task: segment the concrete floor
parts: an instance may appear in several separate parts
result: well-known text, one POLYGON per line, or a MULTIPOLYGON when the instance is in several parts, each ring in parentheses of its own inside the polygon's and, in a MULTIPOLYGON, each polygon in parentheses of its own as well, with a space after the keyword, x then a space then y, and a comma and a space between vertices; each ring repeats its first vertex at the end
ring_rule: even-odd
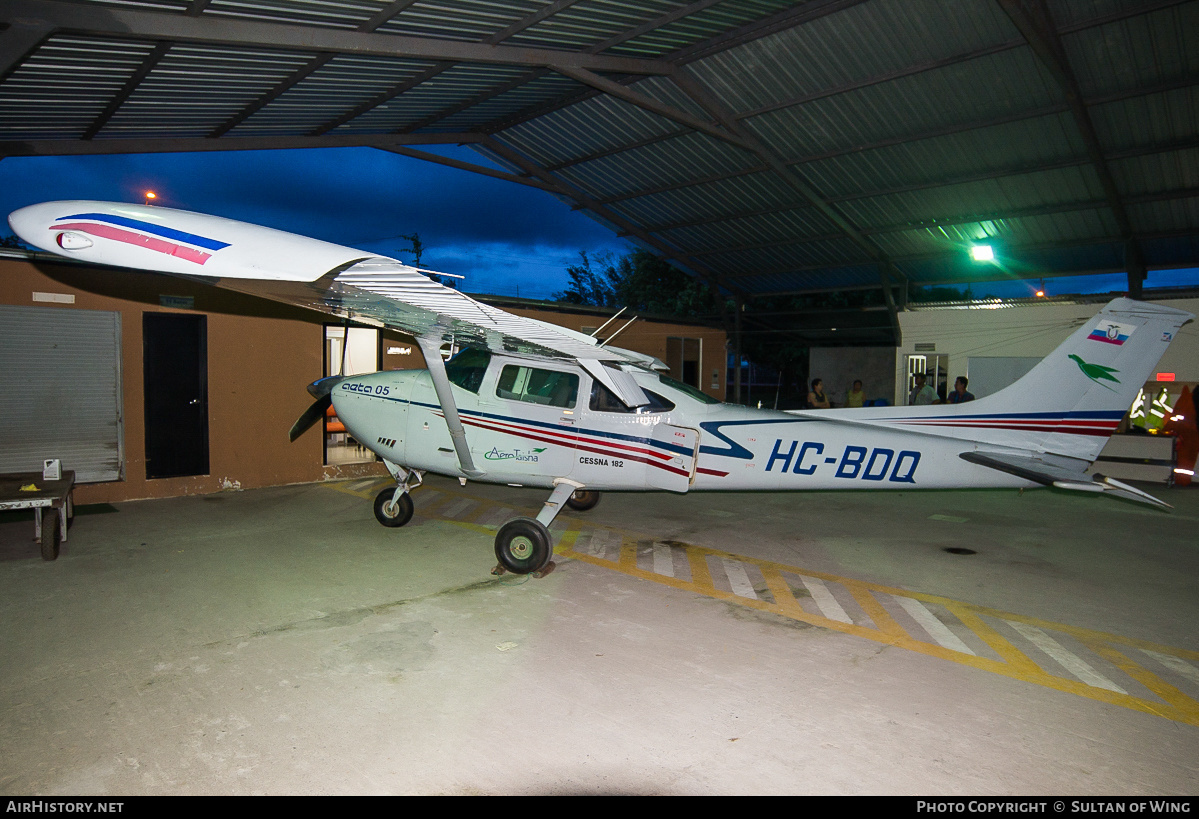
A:
POLYGON ((254 794, 657 794, 1188 795, 1199 781, 1199 537, 1199 489, 1151 489, 1177 507, 1169 514, 1118 501, 1050 490, 746 495, 607 495, 593 511, 559 519, 554 530, 597 560, 563 558, 548 578, 492 577, 492 530, 513 509, 539 507, 544 493, 432 479, 416 493, 417 517, 403 530, 385 530, 371 517, 369 484, 324 484, 120 504, 114 513, 78 515, 57 563, 40 560, 30 521, 0 520, 3 662, 0 668, 0 793, 33 795, 254 794), (908 592, 961 638, 964 651, 951 651, 903 619, 908 592), (782 565, 800 605, 770 607, 738 587, 736 565, 766 598, 765 576, 782 565), (848 590, 866 588, 912 637, 864 626, 848 590), (645 569, 662 553, 667 575, 699 553, 715 568, 709 592, 645 569), (1054 644, 1127 693, 1123 697, 1078 681, 1082 670, 1054 653, 1054 644), (826 618, 835 597, 857 626, 826 618), (599 545, 641 551, 623 564, 599 545), (1044 652, 1018 640, 1052 636, 1044 652), (1005 655, 1000 631, 1019 649, 1005 655))

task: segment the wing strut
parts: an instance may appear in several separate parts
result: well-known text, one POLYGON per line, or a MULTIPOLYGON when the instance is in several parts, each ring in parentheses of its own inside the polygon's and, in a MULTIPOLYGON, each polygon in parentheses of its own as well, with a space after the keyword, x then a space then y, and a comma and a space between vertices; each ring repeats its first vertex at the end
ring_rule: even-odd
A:
POLYGON ((460 419, 440 351, 440 338, 417 337, 417 341, 422 351, 454 446, 461 469, 469 478, 482 478, 486 473, 476 468, 471 457, 465 431, 460 419))

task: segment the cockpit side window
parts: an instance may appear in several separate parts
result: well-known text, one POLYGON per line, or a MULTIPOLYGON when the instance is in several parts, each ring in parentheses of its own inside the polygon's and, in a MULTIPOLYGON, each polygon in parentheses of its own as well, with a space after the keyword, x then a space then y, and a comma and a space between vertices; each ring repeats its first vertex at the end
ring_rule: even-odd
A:
POLYGON ((590 410, 598 412, 627 413, 642 414, 664 412, 675 409, 675 405, 663 396, 648 390, 642 390, 650 400, 650 404, 632 409, 624 405, 611 391, 598 381, 593 381, 589 405, 590 410))
POLYGON ((474 394, 478 394, 488 365, 490 361, 491 355, 488 351, 467 348, 445 363, 445 369, 450 382, 474 394))
POLYGON ((574 374, 557 371, 513 365, 505 365, 497 382, 496 395, 501 398, 564 408, 573 408, 577 400, 579 377, 574 374))

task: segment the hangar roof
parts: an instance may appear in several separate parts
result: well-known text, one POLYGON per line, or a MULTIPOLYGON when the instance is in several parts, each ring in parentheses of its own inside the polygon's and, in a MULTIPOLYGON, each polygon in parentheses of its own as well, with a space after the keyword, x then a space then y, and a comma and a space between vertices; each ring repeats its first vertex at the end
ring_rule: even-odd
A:
POLYGON ((1199 265, 1199 0, 373 0, 0 0, 0 156, 364 145, 455 165, 417 146, 466 143, 508 170, 467 167, 549 191, 672 262, 739 297, 882 287, 889 303, 900 286, 1129 270, 1134 294, 1144 269, 1199 265), (998 264, 973 264, 965 250, 978 239, 994 242, 998 264))

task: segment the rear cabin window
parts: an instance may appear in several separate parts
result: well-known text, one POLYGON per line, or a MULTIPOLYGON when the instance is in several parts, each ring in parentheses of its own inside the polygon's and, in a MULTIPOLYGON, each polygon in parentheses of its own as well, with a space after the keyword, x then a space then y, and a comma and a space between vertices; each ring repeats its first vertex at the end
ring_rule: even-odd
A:
POLYGON ((579 377, 573 374, 514 365, 505 365, 498 380, 496 394, 501 398, 562 408, 573 408, 577 400, 579 377))
POLYGON ((590 409, 597 412, 634 413, 638 414, 664 412, 675 409, 675 405, 663 396, 648 390, 642 390, 650 400, 650 404, 632 409, 624 405, 611 391, 598 381, 593 381, 589 404, 590 409))

